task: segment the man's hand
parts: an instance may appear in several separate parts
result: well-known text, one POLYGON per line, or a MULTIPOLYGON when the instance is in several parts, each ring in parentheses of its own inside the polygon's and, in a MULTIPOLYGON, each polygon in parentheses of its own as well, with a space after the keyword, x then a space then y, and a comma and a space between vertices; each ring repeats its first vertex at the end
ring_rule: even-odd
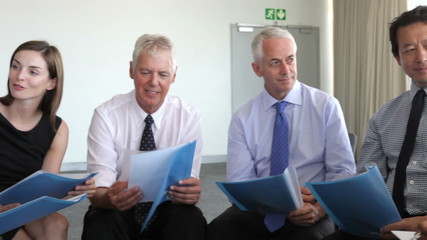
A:
POLYGON ((426 220, 422 221, 418 226, 420 234, 421 232, 421 236, 422 237, 418 238, 424 240, 427 239, 427 221, 426 220))
POLYGON ((426 216, 420 216, 418 217, 414 217, 404 218, 402 221, 395 223, 390 224, 380 229, 381 237, 381 239, 397 239, 395 235, 391 233, 392 230, 409 231, 418 231, 418 227, 422 221, 427 220, 426 216))
POLYGON ((304 203, 303 207, 292 212, 288 214, 288 218, 294 225, 301 226, 310 226, 316 222, 320 219, 320 214, 318 210, 313 204, 309 203, 304 203))
POLYGON ((304 202, 314 204, 317 202, 314 196, 315 195, 312 195, 311 191, 306 187, 301 187, 301 193, 303 201, 304 202))
POLYGON ((191 178, 180 180, 177 185, 175 185, 171 186, 168 193, 170 198, 171 198, 173 203, 178 204, 187 204, 192 205, 197 203, 200 198, 201 194, 201 184, 199 180, 195 178, 191 177, 191 178))
POLYGON ((140 188, 136 186, 131 188, 132 189, 127 189, 128 185, 128 181, 119 181, 115 183, 107 190, 107 195, 109 199, 109 200, 114 207, 121 211, 127 210, 136 205, 143 196, 143 194, 140 188))
POLYGON ((301 187, 301 192, 304 205, 303 207, 292 212, 288 214, 288 218, 294 225, 301 226, 310 226, 312 225, 324 217, 327 214, 316 200, 309 189, 305 187, 301 187))

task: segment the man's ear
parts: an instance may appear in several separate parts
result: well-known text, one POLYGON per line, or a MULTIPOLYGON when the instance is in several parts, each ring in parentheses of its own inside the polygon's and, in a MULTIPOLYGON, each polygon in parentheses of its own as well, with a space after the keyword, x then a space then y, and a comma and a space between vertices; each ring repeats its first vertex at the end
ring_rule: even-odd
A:
POLYGON ((50 79, 49 82, 47 89, 48 90, 52 90, 56 88, 57 82, 57 78, 52 78, 54 79, 50 79))
POLYGON ((131 61, 130 60, 129 73, 130 78, 134 79, 133 66, 133 62, 131 61))
POLYGON ((253 70, 257 76, 262 77, 263 73, 262 75, 262 69, 260 65, 256 62, 253 62, 252 65, 253 70))
POLYGON ((173 76, 172 83, 176 82, 175 81, 177 71, 178 67, 176 66, 173 76))
POLYGON ((394 55, 394 57, 399 65, 402 66, 400 60, 400 56, 398 55, 394 55))

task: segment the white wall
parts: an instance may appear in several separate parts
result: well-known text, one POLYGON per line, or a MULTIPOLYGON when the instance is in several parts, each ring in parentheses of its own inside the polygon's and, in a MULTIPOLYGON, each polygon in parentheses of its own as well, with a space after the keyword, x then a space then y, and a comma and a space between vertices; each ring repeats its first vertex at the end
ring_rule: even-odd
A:
POLYGON ((420 5, 427 5, 427 0, 407 0, 408 4, 408 9, 412 9, 420 5))
MULTIPOLYGON (((68 163, 84 162, 86 157, 86 135, 94 108, 116 94, 128 92, 133 86, 132 81, 128 76, 128 69, 135 40, 144 33, 160 33, 169 36, 176 46, 178 66, 177 80, 173 85, 170 93, 179 96, 200 109, 203 122, 204 146, 203 155, 226 155, 227 130, 231 114, 230 59, 230 23, 274 24, 264 18, 264 8, 285 8, 287 12, 287 20, 278 24, 285 25, 312 25, 320 27, 321 61, 321 75, 322 89, 332 93, 331 47, 332 29, 328 23, 332 14, 331 10, 332 0, 211 0, 152 1, 136 0, 108 1, 102 0, 42 0, 0 1, 0 47, 0 95, 5 95, 9 60, 12 53, 17 46, 27 40, 38 39, 46 40, 60 49, 65 64, 65 89, 62 103, 58 114, 68 123, 70 130, 69 146, 64 161, 68 163)), ((299 71, 303 70, 305 66, 299 66, 299 71)))

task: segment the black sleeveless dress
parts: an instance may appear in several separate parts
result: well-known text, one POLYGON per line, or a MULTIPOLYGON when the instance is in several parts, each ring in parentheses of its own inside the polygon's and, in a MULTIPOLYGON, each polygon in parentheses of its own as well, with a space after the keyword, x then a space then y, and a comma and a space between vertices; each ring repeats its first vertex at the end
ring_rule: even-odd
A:
MULTIPOLYGON (((38 124, 31 131, 21 131, 17 129, 0 113, 0 192, 13 185, 36 171, 41 169, 45 155, 46 155, 54 138, 56 133, 51 126, 49 116, 43 115, 38 124)), ((63 119, 56 117, 56 124, 55 129, 58 129, 63 119)), ((2 235, 8 239, 7 235, 13 237, 15 230, 2 235)))

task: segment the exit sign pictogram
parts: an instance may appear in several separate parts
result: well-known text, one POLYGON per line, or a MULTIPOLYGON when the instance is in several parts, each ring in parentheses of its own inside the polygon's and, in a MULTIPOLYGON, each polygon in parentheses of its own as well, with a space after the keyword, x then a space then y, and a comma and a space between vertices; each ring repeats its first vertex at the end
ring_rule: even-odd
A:
POLYGON ((265 11, 265 19, 270 20, 286 20, 286 9, 280 9, 270 8, 266 8, 265 11))

